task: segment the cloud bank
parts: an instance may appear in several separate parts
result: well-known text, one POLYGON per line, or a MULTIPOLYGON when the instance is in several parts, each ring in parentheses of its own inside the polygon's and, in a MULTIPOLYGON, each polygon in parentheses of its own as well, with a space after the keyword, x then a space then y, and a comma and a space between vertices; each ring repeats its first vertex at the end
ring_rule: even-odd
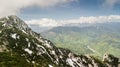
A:
POLYGON ((73 1, 75 0, 0 0, 0 17, 6 16, 9 15, 14 15, 20 12, 21 9, 33 6, 39 6, 41 8, 50 7, 48 6, 53 6, 66 3, 73 1))
MULTIPOLYGON (((21 10, 21 9, 33 6, 39 6, 40 8, 51 7, 49 6, 54 6, 67 3, 75 1, 80 1, 78 0, 0 0, 0 17, 1 17, 9 15, 14 15, 18 14, 21 10)), ((120 2, 120 0, 105 0, 103 4, 104 6, 108 6, 111 7, 115 5, 116 3, 120 2)))
POLYGON ((81 17, 77 19, 63 20, 57 20, 46 18, 39 19, 35 20, 36 19, 32 20, 26 21, 27 24, 36 24, 42 27, 51 27, 62 26, 67 24, 71 24, 80 23, 78 24, 87 23, 99 23, 112 22, 120 22, 120 15, 110 15, 108 16, 93 16, 85 17, 81 17))

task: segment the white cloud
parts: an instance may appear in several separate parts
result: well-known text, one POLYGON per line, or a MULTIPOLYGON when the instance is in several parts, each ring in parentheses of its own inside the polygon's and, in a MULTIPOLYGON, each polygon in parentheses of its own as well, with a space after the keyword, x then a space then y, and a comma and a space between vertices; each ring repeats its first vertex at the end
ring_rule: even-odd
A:
POLYGON ((103 6, 108 8, 112 8, 115 4, 120 2, 120 0, 105 0, 105 3, 104 1, 103 6))
POLYGON ((38 24, 40 26, 46 27, 53 26, 51 27, 58 26, 59 23, 55 20, 46 18, 41 18, 43 19, 34 20, 26 21, 27 24, 38 24))
POLYGON ((18 12, 23 8, 29 7, 32 6, 38 6, 42 8, 46 7, 53 6, 60 4, 61 4, 65 3, 70 2, 75 0, 0 0, 0 17, 9 15, 14 14, 20 13, 18 12))
POLYGON ((60 26, 68 24, 69 24, 73 23, 71 24, 78 23, 80 24, 85 23, 98 23, 111 22, 120 22, 120 15, 110 15, 108 16, 93 16, 85 17, 81 17, 77 19, 63 20, 57 20, 45 18, 36 20, 30 20, 25 22, 28 24, 36 24, 42 27, 53 27, 60 26))

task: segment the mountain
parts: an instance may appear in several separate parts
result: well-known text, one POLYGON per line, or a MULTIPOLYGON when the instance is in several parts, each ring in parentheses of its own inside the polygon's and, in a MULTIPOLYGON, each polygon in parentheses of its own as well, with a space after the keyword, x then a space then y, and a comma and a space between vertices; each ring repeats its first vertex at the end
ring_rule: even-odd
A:
POLYGON ((36 31, 34 32, 40 32, 38 33, 43 32, 46 30, 52 29, 52 27, 42 27, 37 24, 29 24, 29 27, 33 29, 32 30, 36 31))
POLYGON ((100 56, 101 59, 105 52, 106 53, 110 53, 118 57, 120 57, 120 53, 119 55, 120 49, 120 23, 118 22, 113 22, 109 23, 105 22, 107 23, 102 23, 86 24, 74 24, 76 25, 72 24, 71 26, 71 24, 64 26, 56 27, 49 30, 45 31, 41 33, 45 38, 49 39, 58 47, 66 48, 71 50, 76 53, 81 54, 88 54, 98 56, 100 56))
POLYGON ((69 50, 68 49, 58 48, 55 46, 53 44, 50 40, 45 39, 39 34, 33 31, 25 24, 23 20, 22 20, 16 16, 6 16, 8 17, 1 18, 0 21, 0 67, 106 67, 113 66, 117 67, 118 65, 119 59, 110 54, 105 54, 103 58, 103 61, 101 61, 98 59, 92 56, 87 55, 79 55, 75 54, 69 50))

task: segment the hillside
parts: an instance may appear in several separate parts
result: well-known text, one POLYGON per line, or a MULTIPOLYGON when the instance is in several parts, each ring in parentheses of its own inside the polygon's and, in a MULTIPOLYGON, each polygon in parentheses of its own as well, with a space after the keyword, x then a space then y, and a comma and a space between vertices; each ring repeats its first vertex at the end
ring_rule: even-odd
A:
POLYGON ((56 27, 47 31, 43 32, 42 33, 43 36, 49 39, 54 43, 55 43, 57 47, 60 47, 69 49, 78 54, 90 54, 95 56, 99 56, 100 58, 102 57, 104 53, 110 53, 118 57, 120 57, 120 53, 119 55, 120 49, 120 25, 119 27, 120 23, 118 22, 112 22, 114 23, 110 22, 112 23, 104 23, 88 24, 75 24, 75 25, 73 24, 64 26, 56 27))

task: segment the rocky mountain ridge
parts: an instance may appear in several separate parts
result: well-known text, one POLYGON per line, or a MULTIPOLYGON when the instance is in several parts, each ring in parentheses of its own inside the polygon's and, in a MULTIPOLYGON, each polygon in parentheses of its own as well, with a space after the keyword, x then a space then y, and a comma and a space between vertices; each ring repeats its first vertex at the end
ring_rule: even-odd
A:
MULTIPOLYGON (((27 66, 23 65, 22 67, 119 67, 118 64, 119 59, 109 54, 105 54, 103 61, 100 61, 92 56, 77 55, 73 53, 69 50, 61 48, 58 48, 55 46, 53 44, 50 40, 45 39, 39 34, 31 30, 24 21, 23 21, 19 18, 16 16, 8 16, 4 18, 1 18, 0 21, 0 54, 1 54, 0 56, 9 56, 10 58, 19 57, 17 58, 16 58, 18 62, 23 61, 25 62, 27 66), (19 59, 22 58, 22 60, 19 59), (4 54, 6 55, 3 55, 4 54)), ((5 64, 9 62, 3 62, 6 60, 4 60, 5 58, 4 57, 1 61, 0 59, 0 66, 3 67, 9 67, 5 65, 5 64)), ((11 60, 12 61, 9 64, 10 67, 12 66, 19 67, 20 64, 16 63, 11 60)))

